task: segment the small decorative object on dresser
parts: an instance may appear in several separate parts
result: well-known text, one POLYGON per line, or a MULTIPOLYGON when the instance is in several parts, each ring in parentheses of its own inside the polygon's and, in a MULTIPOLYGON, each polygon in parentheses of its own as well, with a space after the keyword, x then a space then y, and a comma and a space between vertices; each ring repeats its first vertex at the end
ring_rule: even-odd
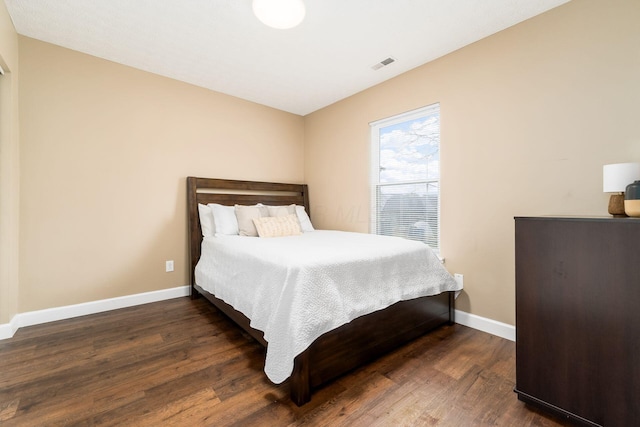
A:
POLYGON ((608 212, 615 217, 624 217, 628 215, 625 212, 625 199, 624 192, 628 184, 640 179, 640 163, 618 163, 603 166, 603 192, 613 193, 610 198, 608 208, 608 212))
POLYGON ((625 196, 624 206, 626 215, 633 217, 640 217, 640 180, 637 180, 630 184, 626 187, 625 196))

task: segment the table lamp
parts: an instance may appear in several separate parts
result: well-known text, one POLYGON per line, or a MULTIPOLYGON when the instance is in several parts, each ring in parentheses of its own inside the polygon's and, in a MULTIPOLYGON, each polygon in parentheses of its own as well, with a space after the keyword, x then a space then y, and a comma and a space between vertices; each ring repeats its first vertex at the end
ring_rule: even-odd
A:
POLYGON ((632 183, 636 180, 640 180, 640 163, 618 163, 603 166, 603 192, 616 193, 611 195, 608 208, 608 212, 615 217, 625 217, 624 198, 624 193, 626 186, 632 183))

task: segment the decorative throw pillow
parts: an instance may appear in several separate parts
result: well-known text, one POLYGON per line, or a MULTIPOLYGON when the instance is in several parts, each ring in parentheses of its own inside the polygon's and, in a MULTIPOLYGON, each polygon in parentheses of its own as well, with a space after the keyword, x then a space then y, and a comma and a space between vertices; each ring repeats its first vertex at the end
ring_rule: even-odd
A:
POLYGON ((237 220, 239 233, 242 236, 250 236, 254 237, 258 236, 258 233, 252 219, 270 216, 269 215, 268 207, 262 205, 250 206, 235 205, 235 215, 237 220))
POLYGON ((290 214, 285 216, 253 218, 253 221, 259 237, 279 237, 300 235, 301 231, 297 215, 295 214, 290 214))

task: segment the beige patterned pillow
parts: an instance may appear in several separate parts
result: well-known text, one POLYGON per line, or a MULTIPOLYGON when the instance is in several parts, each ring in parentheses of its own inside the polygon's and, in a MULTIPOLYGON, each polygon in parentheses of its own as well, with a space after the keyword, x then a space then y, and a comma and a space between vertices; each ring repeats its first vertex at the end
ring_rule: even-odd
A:
POLYGON ((271 217, 262 217, 253 219, 259 237, 279 237, 299 235, 302 234, 297 216, 296 214, 290 214, 285 216, 271 217))

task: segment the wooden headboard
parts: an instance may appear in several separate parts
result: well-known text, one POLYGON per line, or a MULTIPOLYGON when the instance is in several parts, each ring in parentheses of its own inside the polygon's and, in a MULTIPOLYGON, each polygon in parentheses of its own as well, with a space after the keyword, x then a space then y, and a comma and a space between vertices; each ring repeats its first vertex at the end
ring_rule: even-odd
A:
POLYGON ((193 285, 195 284, 194 271, 201 254, 202 235, 198 209, 198 204, 215 203, 232 206, 236 204, 245 205, 253 205, 257 203, 262 203, 266 205, 288 205, 292 204, 303 205, 310 217, 310 211, 307 184, 295 184, 231 180, 191 177, 187 177, 187 198, 189 229, 190 268, 190 283, 193 296, 193 285))

